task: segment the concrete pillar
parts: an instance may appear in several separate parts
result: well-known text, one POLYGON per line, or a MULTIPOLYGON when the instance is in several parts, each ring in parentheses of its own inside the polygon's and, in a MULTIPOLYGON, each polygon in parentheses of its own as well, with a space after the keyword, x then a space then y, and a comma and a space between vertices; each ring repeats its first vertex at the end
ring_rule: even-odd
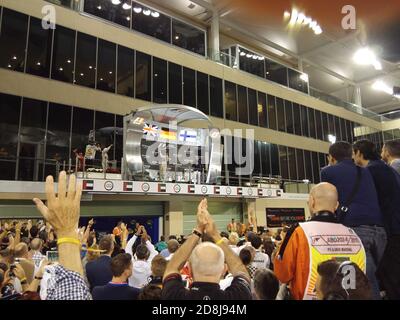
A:
POLYGON ((212 58, 213 59, 217 59, 217 54, 219 53, 220 49, 219 28, 219 15, 217 11, 213 11, 213 16, 211 20, 210 39, 210 47, 212 58))
POLYGON ((298 70, 301 72, 303 72, 303 61, 300 57, 298 60, 298 70))
POLYGON ((170 201, 166 202, 165 208, 164 229, 164 233, 166 236, 173 235, 179 236, 183 234, 183 201, 170 201))
POLYGON ((246 201, 243 206, 243 217, 244 223, 251 225, 253 225, 253 231, 256 232, 258 224, 257 225, 256 205, 256 200, 254 199, 250 199, 246 201))

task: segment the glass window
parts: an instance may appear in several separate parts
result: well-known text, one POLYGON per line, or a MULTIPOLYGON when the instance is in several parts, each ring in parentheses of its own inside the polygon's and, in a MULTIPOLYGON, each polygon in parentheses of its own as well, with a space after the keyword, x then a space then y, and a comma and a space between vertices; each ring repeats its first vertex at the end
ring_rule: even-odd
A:
POLYGON ((326 113, 322 112, 322 121, 323 135, 322 140, 326 141, 330 141, 328 139, 329 132, 328 117, 328 115, 326 113))
POLYGON ((268 117, 269 123, 269 128, 273 130, 277 130, 277 121, 276 100, 274 96, 268 95, 267 98, 268 117))
POLYGON ((107 0, 92 0, 88 1, 84 1, 84 11, 91 14, 107 20, 129 28, 130 27, 131 13, 131 1, 127 0, 115 2, 107 0))
POLYGON ((76 63, 75 72, 75 82, 76 84, 92 88, 96 87, 95 86, 96 62, 97 40, 96 38, 89 35, 78 32, 77 39, 76 63))
POLYGON ((87 145, 89 141, 89 134, 93 132, 94 128, 94 112, 95 111, 81 108, 75 107, 73 109, 72 132, 72 139, 71 143, 72 155, 72 164, 75 165, 75 157, 74 150, 84 153, 87 145))
POLYGON ((110 42, 100 39, 98 41, 98 52, 97 75, 97 89, 109 92, 115 93, 116 66, 116 45, 110 42))
POLYGON ((49 77, 50 67, 51 54, 52 38, 53 29, 44 29, 42 26, 42 20, 31 17, 30 22, 29 35, 27 57, 27 65, 26 72, 32 74, 39 76, 45 77, 49 77))
POLYGON ((167 61, 154 57, 153 58, 153 101, 157 103, 167 103, 167 61))
POLYGON ((306 178, 305 174, 304 161, 304 157, 303 150, 300 149, 296 149, 296 157, 298 176, 298 180, 303 180, 306 178))
POLYGON ((279 98, 276 98, 277 117, 277 121, 278 129, 279 131, 286 132, 285 116, 285 112, 283 99, 279 98))
POLYGON ((321 169, 327 165, 327 155, 323 153, 320 153, 318 154, 319 158, 319 163, 320 169, 321 169))
POLYGON ((115 147, 114 145, 115 159, 116 159, 118 163, 118 167, 121 168, 121 160, 123 156, 123 116, 117 115, 116 116, 116 126, 118 129, 115 136, 115 147))
POLYGON ((168 61, 169 75, 169 103, 174 104, 182 104, 182 67, 179 65, 169 62, 168 61))
POLYGON ((307 179, 311 182, 313 182, 314 181, 313 176, 313 171, 312 173, 313 168, 311 152, 306 150, 304 150, 304 157, 305 169, 305 173, 306 179, 307 179))
POLYGON ((49 108, 47 128, 46 153, 45 173, 45 177, 49 175, 56 176, 56 167, 57 161, 61 167, 65 160, 65 165, 68 166, 70 155, 70 143, 71 123, 72 107, 58 104, 50 103, 49 108))
POLYGON ((18 180, 29 181, 43 181, 43 170, 46 129, 47 115, 47 102, 24 98, 23 102, 20 135, 20 142, 19 155, 20 159, 19 164, 18 180))
POLYGON ((151 56, 141 52, 136 51, 136 98, 149 101, 151 100, 151 56))
POLYGON ((321 181, 320 176, 320 172, 319 157, 317 152, 312 152, 312 156, 313 174, 313 178, 314 178, 313 182, 316 184, 317 184, 321 181))
POLYGON ((196 107, 196 88, 195 75, 195 71, 191 69, 183 67, 183 91, 184 105, 190 106, 192 107, 196 107))
POLYGON ((237 91, 236 93, 237 88, 236 84, 233 83, 228 81, 225 81, 225 118, 228 120, 237 121, 237 91))
POLYGON ((347 120, 345 120, 346 122, 346 128, 347 138, 350 143, 353 143, 354 141, 353 132, 351 124, 351 121, 347 120))
POLYGON ((323 140, 323 128, 322 123, 321 112, 317 110, 315 110, 315 115, 316 133, 316 138, 319 140, 323 140))
POLYGON ((261 153, 262 171, 262 175, 265 176, 270 176, 271 174, 271 169, 270 150, 270 144, 266 142, 262 142, 261 145, 261 153))
POLYGON ((209 114, 209 90, 208 75, 200 72, 196 71, 197 75, 197 105, 198 109, 206 114, 209 114))
POLYGON ((0 43, 0 67, 16 71, 24 71, 26 42, 28 23, 28 16, 5 8, 3 8, 3 12, 1 24, 0 43))
POLYGON ((247 88, 242 86, 238 85, 238 108, 239 122, 246 123, 248 123, 248 113, 247 88))
POLYGON ((279 151, 280 165, 280 169, 281 175, 283 179, 289 179, 289 173, 288 158, 288 154, 287 147, 283 146, 279 146, 279 151))
POLYGON ((336 133, 336 139, 337 137, 336 141, 341 141, 343 140, 340 126, 340 118, 335 116, 334 117, 334 121, 336 133))
POLYGON ((280 64, 268 59, 265 60, 266 72, 266 79, 280 84, 288 87, 287 69, 286 67, 280 64))
POLYGON ((301 110, 299 104, 295 103, 293 103, 293 107, 294 125, 294 133, 295 135, 302 136, 301 117, 301 110))
MULTIPOLYGON (((103 112, 95 111, 95 139, 101 146, 101 148, 107 147, 112 144, 114 145, 115 143, 114 139, 115 135, 115 115, 111 113, 107 113, 103 112)), ((114 147, 108 153, 110 161, 114 159, 115 152, 114 147)), ((98 155, 96 152, 96 158, 98 161, 96 164, 101 167, 100 159, 101 161, 101 155, 99 151, 98 155)))
POLYGON ((63 6, 76 10, 80 9, 79 8, 79 1, 73 0, 45 0, 54 4, 63 6))
POLYGON ((256 90, 255 90, 248 88, 248 95, 249 115, 249 123, 253 125, 258 126, 258 115, 257 98, 257 94, 256 90))
POLYGON ((294 148, 287 147, 288 152, 289 170, 289 175, 291 180, 297 180, 298 178, 296 164, 297 166, 296 157, 296 153, 294 148))
POLYGON ((241 47, 239 49, 239 62, 240 70, 242 70, 261 77, 264 77, 265 72, 264 69, 264 60, 265 58, 257 54, 241 47))
POLYGON ((118 54, 117 77, 117 93, 125 96, 134 97, 134 82, 135 66, 134 62, 135 58, 135 54, 134 50, 122 46, 118 46, 118 54))
POLYGON ((152 9, 136 2, 132 2, 133 9, 132 16, 132 28, 135 30, 153 37, 166 42, 171 43, 171 18, 152 9))
POLYGON ((310 136, 310 132, 309 125, 308 116, 307 107, 300 105, 301 116, 301 120, 302 126, 303 136, 309 137, 310 136))
POLYGON ((189 25, 185 23, 172 19, 172 43, 177 46, 204 56, 205 54, 205 32, 189 25))
POLYGON ((0 94, 0 114, 8 116, 0 116, 0 180, 14 180, 15 178, 16 159, 17 151, 21 103, 21 98, 16 96, 0 94))
POLYGON ((336 133, 334 120, 334 116, 330 114, 328 114, 328 134, 332 135, 336 137, 336 133))
POLYGON ((316 139, 316 131, 315 114, 315 110, 311 108, 308 108, 308 115, 309 123, 310 133, 310 137, 316 139))
POLYGON ((302 73, 299 72, 295 70, 289 68, 288 70, 289 80, 289 87, 304 93, 308 94, 308 78, 302 77, 302 73))
POLYGON ((290 101, 284 100, 285 109, 286 127, 286 132, 292 134, 294 133, 294 128, 293 111, 292 102, 290 101))
POLYGON ((340 124, 342 139, 343 140, 348 142, 350 140, 347 137, 347 133, 345 119, 341 118, 340 118, 340 124))
POLYGON ((261 142, 259 141, 254 141, 254 165, 253 176, 260 176, 261 174, 261 149, 260 151, 261 146, 261 142))
POLYGON ((278 147, 276 144, 272 144, 270 145, 271 163, 272 175, 275 176, 280 176, 279 162, 280 160, 279 154, 278 147))
POLYGON ((258 102, 257 107, 259 123, 259 126, 263 127, 268 128, 267 105, 266 107, 266 94, 262 92, 258 92, 258 102))
POLYGON ((223 95, 222 80, 218 78, 211 76, 209 76, 210 88, 210 104, 211 115, 217 117, 223 118, 223 95))
POLYGON ((73 82, 74 68, 75 46, 75 41, 76 33, 75 31, 61 26, 57 26, 54 36, 53 52, 52 69, 52 78, 56 80, 72 83, 73 82))

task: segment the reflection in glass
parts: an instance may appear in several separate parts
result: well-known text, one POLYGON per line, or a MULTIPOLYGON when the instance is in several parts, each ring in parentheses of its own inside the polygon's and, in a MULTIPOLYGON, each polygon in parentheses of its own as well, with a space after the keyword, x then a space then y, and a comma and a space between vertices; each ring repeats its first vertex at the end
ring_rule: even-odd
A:
POLYGON ((350 140, 347 137, 347 132, 346 128, 345 119, 341 118, 340 119, 340 124, 342 139, 343 140, 348 142, 350 140))
POLYGON ((280 160, 279 155, 278 147, 276 144, 272 144, 270 145, 271 163, 272 175, 277 176, 282 175, 280 174, 279 163, 280 160))
POLYGON ((3 14, 1 23, 0 44, 0 67, 9 69, 15 71, 24 71, 26 42, 28 23, 28 16, 5 8, 3 8, 3 14))
POLYGON ((172 19, 172 43, 175 45, 185 49, 199 54, 205 56, 205 32, 182 22, 172 19))
POLYGON ((134 50, 122 46, 118 46, 118 54, 117 77, 117 93, 125 96, 134 97, 134 72, 135 74, 134 57, 135 55, 134 50))
POLYGON ((247 95, 247 88, 242 86, 238 85, 238 102, 239 122, 246 123, 247 125, 248 121, 248 114, 247 95))
POLYGON ((269 80, 280 84, 288 87, 287 69, 286 67, 280 64, 268 59, 265 59, 266 70, 265 74, 265 78, 269 80))
POLYGON ((303 180, 306 178, 304 164, 304 157, 303 150, 299 149, 296 149, 296 159, 298 175, 298 180, 303 180))
POLYGON ((213 116, 223 118, 223 94, 222 81, 220 78, 212 77, 214 76, 209 76, 210 86, 210 111, 211 116, 213 116))
POLYGON ((257 109, 259 121, 259 125, 262 127, 268 128, 267 105, 266 107, 266 94, 261 92, 258 92, 258 100, 257 109))
POLYGON ((341 130, 340 123, 340 118, 336 116, 334 116, 334 121, 336 133, 336 139, 337 137, 336 141, 338 142, 339 141, 343 141, 341 130))
POLYGON ((261 156, 262 168, 262 172, 263 176, 269 176, 272 174, 271 171, 270 149, 270 144, 266 142, 262 142, 261 145, 261 156))
POLYGON ((249 124, 256 126, 258 126, 258 111, 257 98, 257 94, 256 90, 255 90, 248 88, 248 94, 249 114, 249 124))
POLYGON ((100 39, 98 41, 98 52, 97 75, 97 89, 105 91, 115 93, 116 66, 116 45, 110 42, 100 39))
POLYGON ((169 75, 169 103, 174 104, 182 104, 182 67, 179 65, 169 62, 168 61, 169 75))
POLYGON ((309 123, 310 133, 310 137, 316 139, 316 131, 315 118, 315 114, 314 109, 310 108, 308 108, 308 115, 309 123))
POLYGON ((313 182, 314 181, 313 176, 313 166, 312 162, 311 153, 310 151, 304 150, 304 155, 305 169, 305 173, 306 179, 307 179, 311 182, 313 182))
POLYGON ((131 0, 118 1, 121 3, 115 4, 109 0, 90 0, 88 1, 84 1, 84 11, 91 14, 107 20, 129 28, 130 27, 131 13, 131 0))
POLYGON ((192 107, 196 107, 196 96, 195 75, 195 71, 191 69, 183 67, 183 95, 184 105, 190 106, 192 107))
POLYGON ((297 71, 289 68, 288 70, 289 82, 289 87, 291 88, 302 92, 308 94, 308 76, 297 71))
POLYGON ((281 175, 283 179, 289 179, 289 173, 288 158, 288 154, 287 147, 283 146, 279 146, 279 151, 280 165, 281 175))
POLYGON ((280 98, 276 98, 277 119, 278 129, 278 130, 284 132, 286 131, 285 116, 285 112, 283 99, 280 98))
POLYGON ((276 101, 274 96, 268 95, 267 98, 267 108, 268 112, 269 128, 273 130, 277 130, 277 122, 276 101))
POLYGON ((323 133, 322 140, 326 141, 330 141, 328 139, 329 132, 328 117, 328 115, 326 113, 322 112, 321 111, 322 117, 322 125, 323 133))
POLYGON ((27 59, 27 65, 26 72, 35 75, 43 77, 49 77, 50 67, 51 54, 52 38, 53 29, 44 29, 42 26, 42 20, 31 17, 30 19, 29 38, 28 42, 27 59))
POLYGON ((310 136, 310 132, 309 125, 308 116, 307 107, 300 105, 301 118, 301 122, 302 126, 303 136, 309 137, 310 136))
POLYGON ((157 103, 166 103, 167 101, 167 62, 164 60, 153 57, 153 101, 157 103))
POLYGON ((228 120, 237 121, 237 101, 236 84, 233 83, 228 81, 225 81, 225 118, 228 120))
POLYGON ((73 82, 74 70, 75 43, 76 32, 75 31, 61 26, 57 26, 54 36, 53 52, 52 69, 52 78, 56 80, 72 83, 73 82))
MULTIPOLYGON (((73 108, 72 131, 71 150, 73 154, 75 149, 79 152, 85 152, 86 145, 89 143, 89 135, 94 129, 94 112, 95 111, 76 107, 73 108)), ((72 154, 71 156, 73 160, 73 164, 75 164, 75 156, 72 154)))
POLYGON ((294 128, 293 111, 292 102, 290 101, 284 100, 285 110, 286 128, 286 132, 292 134, 294 133, 294 128))
POLYGON ((239 49, 239 62, 240 70, 242 70, 261 77, 264 77, 265 72, 264 67, 264 57, 241 47, 239 49))
POLYGON ((315 114, 316 132, 316 138, 320 140, 323 140, 323 130, 322 123, 321 112, 317 110, 315 110, 315 114))
POLYGON ((313 182, 316 184, 320 183, 321 179, 320 178, 320 172, 319 157, 317 152, 312 152, 312 157, 313 173, 313 182))
POLYGON ((151 100, 151 56, 141 52, 137 51, 136 54, 136 98, 149 101, 151 100))
POLYGON ((287 149, 288 151, 289 170, 289 175, 291 180, 297 180, 298 178, 296 164, 296 158, 295 149, 293 148, 288 147, 287 149))
POLYGON ((260 176, 261 174, 261 149, 260 151, 261 146, 261 142, 259 141, 254 141, 254 165, 253 176, 260 176))
POLYGON ((208 75, 197 71, 197 107, 198 109, 206 114, 209 114, 209 92, 208 75))
MULTIPOLYGON (((76 56, 75 79, 76 84, 88 87, 93 88, 95 87, 96 61, 97 39, 89 35, 78 32, 77 41, 76 56)), ((68 59, 67 63, 70 63, 68 59)))
POLYGON ((294 125, 294 134, 297 135, 302 136, 301 117, 301 110, 299 104, 295 103, 293 103, 293 107, 294 125))

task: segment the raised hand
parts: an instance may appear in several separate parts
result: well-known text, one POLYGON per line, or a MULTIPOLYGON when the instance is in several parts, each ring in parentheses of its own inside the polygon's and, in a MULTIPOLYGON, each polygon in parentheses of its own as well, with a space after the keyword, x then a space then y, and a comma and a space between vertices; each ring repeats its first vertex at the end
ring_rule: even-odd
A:
POLYGON ((48 176, 46 179, 45 191, 46 191, 47 206, 38 198, 32 199, 43 216, 53 227, 58 237, 77 236, 77 230, 80 213, 80 202, 82 191, 82 185, 76 185, 76 178, 73 174, 70 177, 69 183, 67 191, 66 172, 62 171, 59 176, 58 191, 57 197, 55 193, 54 182, 53 176, 48 176))
POLYGON ((208 222, 207 216, 208 217, 209 216, 208 209, 208 205, 207 200, 205 197, 199 204, 197 210, 197 225, 196 229, 201 232, 205 232, 204 231, 208 222))

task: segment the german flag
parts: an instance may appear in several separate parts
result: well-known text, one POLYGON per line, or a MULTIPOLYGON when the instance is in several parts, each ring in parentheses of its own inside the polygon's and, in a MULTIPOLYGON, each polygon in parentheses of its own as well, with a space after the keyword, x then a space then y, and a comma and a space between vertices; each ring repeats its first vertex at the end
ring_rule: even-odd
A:
POLYGON ((173 131, 165 130, 167 129, 162 129, 160 133, 160 137, 161 139, 170 140, 176 141, 177 139, 177 133, 173 131))

